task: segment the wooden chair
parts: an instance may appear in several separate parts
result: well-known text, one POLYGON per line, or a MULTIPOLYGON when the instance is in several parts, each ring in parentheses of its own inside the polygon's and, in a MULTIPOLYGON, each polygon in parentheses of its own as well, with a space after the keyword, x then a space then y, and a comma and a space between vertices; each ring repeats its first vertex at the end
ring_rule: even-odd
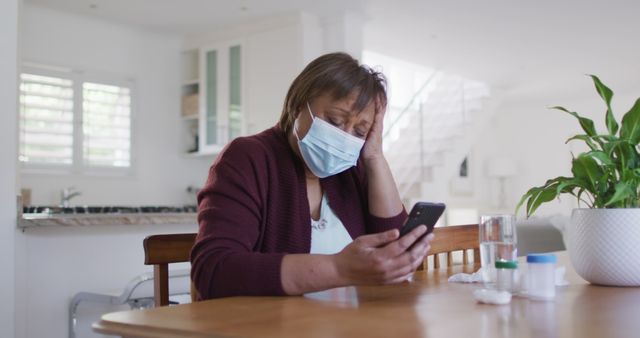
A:
MULTIPOLYGON (((169 305, 169 282, 168 263, 188 262, 190 259, 190 253, 195 241, 196 233, 190 233, 188 234, 170 234, 152 235, 145 238, 143 242, 145 254, 145 265, 154 265, 154 298, 156 307, 169 305)), ((195 295, 192 284, 191 293, 192 301, 195 295)))
MULTIPOLYGON (((452 252, 457 251, 463 251, 463 264, 468 264, 469 262, 467 251, 472 249, 474 262, 480 262, 479 237, 479 229, 478 224, 472 224, 470 225, 463 225, 439 227, 434 229, 435 238, 431 244, 431 248, 428 255, 433 256, 434 268, 436 269, 440 268, 440 263, 439 254, 447 253, 447 266, 453 266, 452 252)), ((422 269, 428 269, 428 259, 424 259, 422 269)))

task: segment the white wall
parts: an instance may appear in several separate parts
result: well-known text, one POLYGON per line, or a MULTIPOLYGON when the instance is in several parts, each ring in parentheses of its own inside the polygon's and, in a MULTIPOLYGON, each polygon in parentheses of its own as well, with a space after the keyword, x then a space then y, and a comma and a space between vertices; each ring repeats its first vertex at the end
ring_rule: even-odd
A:
POLYGON ((277 123, 283 106, 284 99, 292 81, 302 69, 301 42, 298 38, 299 26, 294 25, 253 34, 247 38, 247 96, 248 100, 247 107, 249 125, 248 132, 252 134, 273 126, 277 123))
POLYGON ((355 58, 360 60, 362 58, 363 44, 363 27, 364 19, 363 14, 351 11, 347 11, 342 13, 336 13, 333 15, 329 15, 320 20, 323 32, 323 44, 325 52, 345 51, 355 58))
POLYGON ((178 37, 161 35, 122 25, 88 17, 75 15, 29 4, 25 5, 20 35, 23 60, 40 63, 133 78, 135 83, 133 138, 134 142, 133 156, 134 174, 129 177, 109 177, 26 174, 22 176, 22 185, 32 189, 32 204, 58 204, 60 189, 73 185, 82 191, 82 195, 74 199, 74 203, 105 205, 178 204, 195 203, 185 190, 188 185, 201 186, 204 182, 213 157, 197 158, 185 158, 181 156, 182 146, 180 136, 180 47, 181 41, 178 37))
POLYGON ((16 70, 18 53, 18 13, 19 0, 9 0, 0 2, 0 79, 0 139, 0 156, 2 160, 0 167, 0 321, 0 337, 13 337, 15 333, 14 317, 15 293, 15 255, 16 221, 16 183, 17 131, 17 76, 16 70))

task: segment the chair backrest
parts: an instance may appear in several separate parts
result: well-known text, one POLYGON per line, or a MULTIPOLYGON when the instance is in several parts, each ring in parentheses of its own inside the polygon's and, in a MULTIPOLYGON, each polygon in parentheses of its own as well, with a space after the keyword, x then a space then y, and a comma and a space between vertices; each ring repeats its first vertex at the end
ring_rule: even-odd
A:
MULTIPOLYGON (((435 237, 431 244, 431 248, 428 255, 433 255, 434 268, 440 268, 439 254, 447 253, 447 266, 453 265, 452 253, 455 251, 462 251, 462 258, 465 265, 469 263, 467 252, 469 250, 473 250, 473 256, 474 262, 480 262, 479 228, 478 224, 472 224, 468 225, 462 225, 439 227, 434 229, 435 237)), ((423 261, 423 269, 428 269, 428 258, 423 261)))
POLYGON ((168 267, 169 263, 188 262, 190 259, 190 253, 195 241, 196 233, 191 233, 187 234, 170 234, 152 235, 145 238, 143 244, 145 255, 145 265, 154 265, 154 292, 155 306, 165 306, 169 304, 169 278, 168 267))

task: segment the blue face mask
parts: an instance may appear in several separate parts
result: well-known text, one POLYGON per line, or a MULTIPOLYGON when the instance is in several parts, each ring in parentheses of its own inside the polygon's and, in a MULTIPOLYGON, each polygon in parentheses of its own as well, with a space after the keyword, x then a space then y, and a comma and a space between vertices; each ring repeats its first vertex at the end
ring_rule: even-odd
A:
POLYGON ((344 171, 356 165, 361 150, 366 140, 364 140, 349 134, 325 121, 314 116, 310 109, 309 102, 307 106, 312 119, 312 123, 310 128, 305 136, 302 140, 298 137, 297 126, 297 119, 294 128, 294 133, 298 141, 299 148, 304 161, 313 174, 320 178, 334 175, 344 171))

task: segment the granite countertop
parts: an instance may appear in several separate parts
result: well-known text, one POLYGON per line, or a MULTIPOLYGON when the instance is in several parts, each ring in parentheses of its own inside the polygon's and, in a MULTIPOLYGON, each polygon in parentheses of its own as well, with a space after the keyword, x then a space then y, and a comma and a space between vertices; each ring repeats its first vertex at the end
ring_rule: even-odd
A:
POLYGON ((82 226, 105 225, 149 225, 158 224, 187 225, 197 225, 197 215, 195 206, 190 207, 91 207, 91 213, 88 207, 65 208, 49 207, 30 207, 39 209, 24 209, 25 213, 18 214, 18 227, 22 228, 52 226, 82 226))

